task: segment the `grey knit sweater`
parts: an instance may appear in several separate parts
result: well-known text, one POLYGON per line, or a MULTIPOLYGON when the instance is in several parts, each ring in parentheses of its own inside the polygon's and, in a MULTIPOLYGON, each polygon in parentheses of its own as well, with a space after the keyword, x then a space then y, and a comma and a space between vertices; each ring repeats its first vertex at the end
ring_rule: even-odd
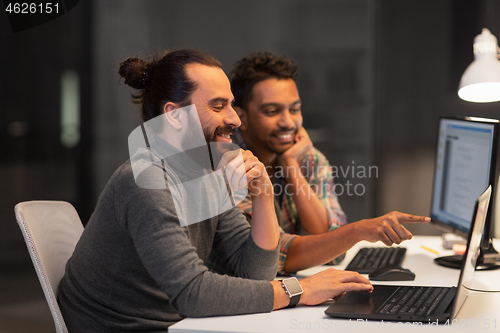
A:
MULTIPOLYGON (((170 189, 145 189, 137 185, 149 170, 159 170, 161 166, 154 164, 143 172, 135 182, 130 160, 117 170, 105 188, 75 250, 66 267, 66 272, 59 286, 58 299, 64 319, 70 332, 166 332, 169 326, 184 317, 198 317, 266 312, 271 311, 273 306, 273 288, 267 280, 272 280, 276 274, 278 251, 266 251, 257 246, 251 237, 249 225, 237 206, 215 217, 184 227, 180 226, 170 189), (235 276, 219 275, 209 271, 204 264, 213 248, 235 276)), ((222 188, 225 184, 209 184, 200 190, 210 192, 214 187, 222 188)), ((148 182, 147 176, 142 182, 148 182)))

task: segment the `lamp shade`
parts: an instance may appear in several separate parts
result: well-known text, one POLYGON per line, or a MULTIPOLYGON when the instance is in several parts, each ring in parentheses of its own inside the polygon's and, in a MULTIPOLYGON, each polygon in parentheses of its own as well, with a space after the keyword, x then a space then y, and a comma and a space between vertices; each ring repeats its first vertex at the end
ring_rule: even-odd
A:
POLYGON ((500 62, 498 58, 498 49, 496 37, 490 33, 489 29, 483 29, 482 33, 474 38, 474 51, 475 59, 468 67, 465 71, 461 79, 458 93, 459 97, 466 101, 482 103, 500 101, 500 62))

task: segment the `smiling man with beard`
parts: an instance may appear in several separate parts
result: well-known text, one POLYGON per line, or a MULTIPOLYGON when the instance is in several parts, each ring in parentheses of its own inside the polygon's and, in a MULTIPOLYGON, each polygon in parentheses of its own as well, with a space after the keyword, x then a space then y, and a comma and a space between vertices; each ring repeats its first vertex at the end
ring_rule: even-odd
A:
POLYGON ((315 305, 348 291, 373 289, 369 281, 357 273, 330 269, 299 281, 294 277, 283 282, 273 280, 276 274, 280 233, 274 208, 272 185, 263 165, 249 150, 237 150, 239 158, 231 151, 223 154, 217 164, 186 152, 197 147, 231 144, 233 130, 240 126, 240 120, 232 106, 233 97, 228 79, 217 60, 197 50, 176 50, 148 61, 131 57, 121 63, 119 73, 129 86, 140 91, 132 100, 140 105, 146 146, 135 149, 131 159, 119 167, 106 186, 66 268, 58 289, 57 298, 69 332, 166 332, 169 326, 184 317, 199 317, 267 312, 296 304, 315 305), (182 184, 196 180, 207 175, 197 188, 200 202, 213 200, 214 206, 227 201, 228 186, 234 190, 245 186, 252 197, 253 207, 251 227, 239 207, 222 208, 203 220, 181 222, 174 200, 177 196, 181 205, 187 202, 182 184), (210 271, 205 264, 213 251, 232 273, 221 275, 210 271), (148 122, 156 118, 169 129, 165 132, 148 122))

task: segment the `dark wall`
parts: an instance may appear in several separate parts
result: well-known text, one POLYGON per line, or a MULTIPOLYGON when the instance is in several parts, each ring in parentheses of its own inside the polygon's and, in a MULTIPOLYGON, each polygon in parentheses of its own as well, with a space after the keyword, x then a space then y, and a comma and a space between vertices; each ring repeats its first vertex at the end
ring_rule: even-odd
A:
POLYGON ((488 27, 493 34, 500 35, 500 6, 498 1, 410 1, 382 0, 380 4, 380 15, 378 19, 378 33, 377 82, 376 86, 377 100, 377 141, 379 149, 383 152, 413 149, 434 149, 435 135, 437 131, 437 118, 441 115, 474 115, 495 118, 499 116, 498 103, 486 104, 471 103, 460 100, 457 94, 459 81, 465 69, 474 59, 472 49, 474 37, 481 33, 482 28, 488 27), (496 12, 496 20, 489 20, 483 15, 488 5, 495 5, 488 9, 489 16, 496 12), (488 26, 486 21, 492 21, 488 26))
POLYGON ((90 201, 91 189, 89 160, 91 145, 91 134, 90 35, 90 3, 83 2, 60 18, 28 30, 12 33, 6 15, 0 15, 0 62, 2 66, 0 81, 1 100, 0 105, 0 177, 1 181, 0 202, 0 263, 5 261, 9 262, 19 257, 27 258, 27 253, 14 217, 14 205, 21 201, 34 200, 64 200, 73 203, 83 217, 88 217, 94 204, 90 201), (61 76, 67 69, 79 72, 81 121, 80 128, 80 141, 76 146, 69 148, 61 144, 61 76))

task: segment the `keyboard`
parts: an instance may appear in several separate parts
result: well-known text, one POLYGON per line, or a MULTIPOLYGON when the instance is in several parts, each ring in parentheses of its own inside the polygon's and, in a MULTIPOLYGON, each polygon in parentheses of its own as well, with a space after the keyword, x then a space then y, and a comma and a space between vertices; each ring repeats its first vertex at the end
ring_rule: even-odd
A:
POLYGON ((406 252, 406 248, 400 247, 369 247, 360 249, 356 255, 347 266, 345 270, 356 271, 362 274, 368 274, 381 267, 390 266, 400 266, 404 258, 406 252))
POLYGON ((432 313, 451 288, 447 287, 400 287, 394 294, 377 312, 385 314, 398 314, 431 315, 432 313))

